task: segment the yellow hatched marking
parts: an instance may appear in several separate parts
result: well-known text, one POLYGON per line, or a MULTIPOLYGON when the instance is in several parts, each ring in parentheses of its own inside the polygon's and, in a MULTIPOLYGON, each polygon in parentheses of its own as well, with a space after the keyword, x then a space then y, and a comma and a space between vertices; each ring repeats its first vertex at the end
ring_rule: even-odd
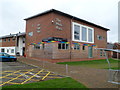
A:
POLYGON ((50 73, 49 71, 41 80, 44 80, 50 73))
POLYGON ((38 74, 44 70, 43 68, 42 70, 41 70, 29 78, 20 84, 23 84, 28 81, 30 80, 38 74))
POLYGON ((13 71, 2 71, 5 72, 15 72, 13 71))
MULTIPOLYGON (((1 86, 14 80, 22 76, 23 75, 21 75, 17 76, 17 77, 12 79, 8 81, 3 83, 4 84, 0 84, 0 86, 1 86)), ((32 69, 29 71, 22 74, 30 73, 28 72, 33 71, 33 69, 32 69)))
POLYGON ((17 83, 9 82, 9 84, 19 84, 21 83, 17 83))
MULTIPOLYGON (((25 80, 27 79, 23 79, 17 78, 17 80, 25 80)), ((11 79, 13 78, 8 77, 4 77, 7 79, 11 79)), ((33 81, 37 81, 39 80, 30 79, 33 81)))
POLYGON ((19 70, 14 72, 1 77, 0 78, 4 78, 13 74, 21 71, 22 70, 19 70))

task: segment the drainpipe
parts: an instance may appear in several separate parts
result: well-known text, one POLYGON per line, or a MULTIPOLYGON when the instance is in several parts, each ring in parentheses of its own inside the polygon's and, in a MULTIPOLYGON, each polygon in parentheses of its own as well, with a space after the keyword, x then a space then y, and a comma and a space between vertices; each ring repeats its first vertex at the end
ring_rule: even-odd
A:
POLYGON ((72 32, 73 26, 72 21, 74 18, 73 16, 71 20, 71 24, 70 37, 70 62, 72 57, 71 55, 72 53, 72 46, 71 48, 72 44, 72 32))

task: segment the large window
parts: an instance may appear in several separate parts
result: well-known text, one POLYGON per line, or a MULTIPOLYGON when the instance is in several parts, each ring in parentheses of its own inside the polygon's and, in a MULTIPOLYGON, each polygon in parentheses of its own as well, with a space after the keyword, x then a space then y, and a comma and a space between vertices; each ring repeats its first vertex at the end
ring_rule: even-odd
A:
POLYGON ((83 42, 94 43, 94 29, 90 27, 83 25, 73 22, 73 37, 72 35, 73 41, 83 42))
POLYGON ((75 40, 79 40, 80 38, 80 26, 76 25, 74 25, 74 38, 75 40))
POLYGON ((93 29, 88 29, 88 40, 89 42, 93 42, 93 34, 91 33, 93 33, 92 30, 93 29))
POLYGON ((82 41, 87 41, 87 28, 83 27, 82 28, 82 41))

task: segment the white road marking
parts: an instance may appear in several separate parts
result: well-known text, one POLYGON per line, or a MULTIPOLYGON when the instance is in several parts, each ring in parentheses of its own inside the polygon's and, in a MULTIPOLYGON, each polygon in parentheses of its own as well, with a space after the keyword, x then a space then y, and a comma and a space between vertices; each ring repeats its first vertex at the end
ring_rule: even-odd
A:
POLYGON ((30 77, 22 73, 19 73, 27 79, 30 78, 30 77))
POLYGON ((34 75, 36 75, 34 76, 39 78, 40 76, 33 74, 35 73, 29 72, 29 74, 34 75))
POLYGON ((0 68, 5 68, 16 67, 26 67, 24 66, 4 66, 6 67, 2 67, 0 68))

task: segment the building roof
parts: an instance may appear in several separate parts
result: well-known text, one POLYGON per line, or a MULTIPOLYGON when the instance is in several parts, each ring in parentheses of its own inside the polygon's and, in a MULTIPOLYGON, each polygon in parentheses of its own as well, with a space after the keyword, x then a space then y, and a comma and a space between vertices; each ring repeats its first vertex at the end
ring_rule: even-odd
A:
POLYGON ((97 50, 102 50, 107 51, 111 51, 115 52, 120 53, 120 50, 118 49, 112 49, 100 48, 94 48, 97 50))
POLYGON ((113 49, 114 45, 113 43, 107 43, 107 49, 113 49))
POLYGON ((13 37, 17 35, 18 36, 25 36, 26 33, 25 32, 19 33, 21 32, 14 34, 13 34, 2 36, 1 35, 0 39, 4 38, 8 38, 13 37))
POLYGON ((44 15, 52 12, 65 16, 75 20, 81 21, 87 24, 95 26, 104 30, 108 31, 109 29, 101 26, 93 23, 91 22, 89 22, 85 20, 79 18, 66 13, 53 9, 51 9, 42 13, 40 13, 36 15, 26 18, 23 20, 28 20, 36 17, 44 15))

